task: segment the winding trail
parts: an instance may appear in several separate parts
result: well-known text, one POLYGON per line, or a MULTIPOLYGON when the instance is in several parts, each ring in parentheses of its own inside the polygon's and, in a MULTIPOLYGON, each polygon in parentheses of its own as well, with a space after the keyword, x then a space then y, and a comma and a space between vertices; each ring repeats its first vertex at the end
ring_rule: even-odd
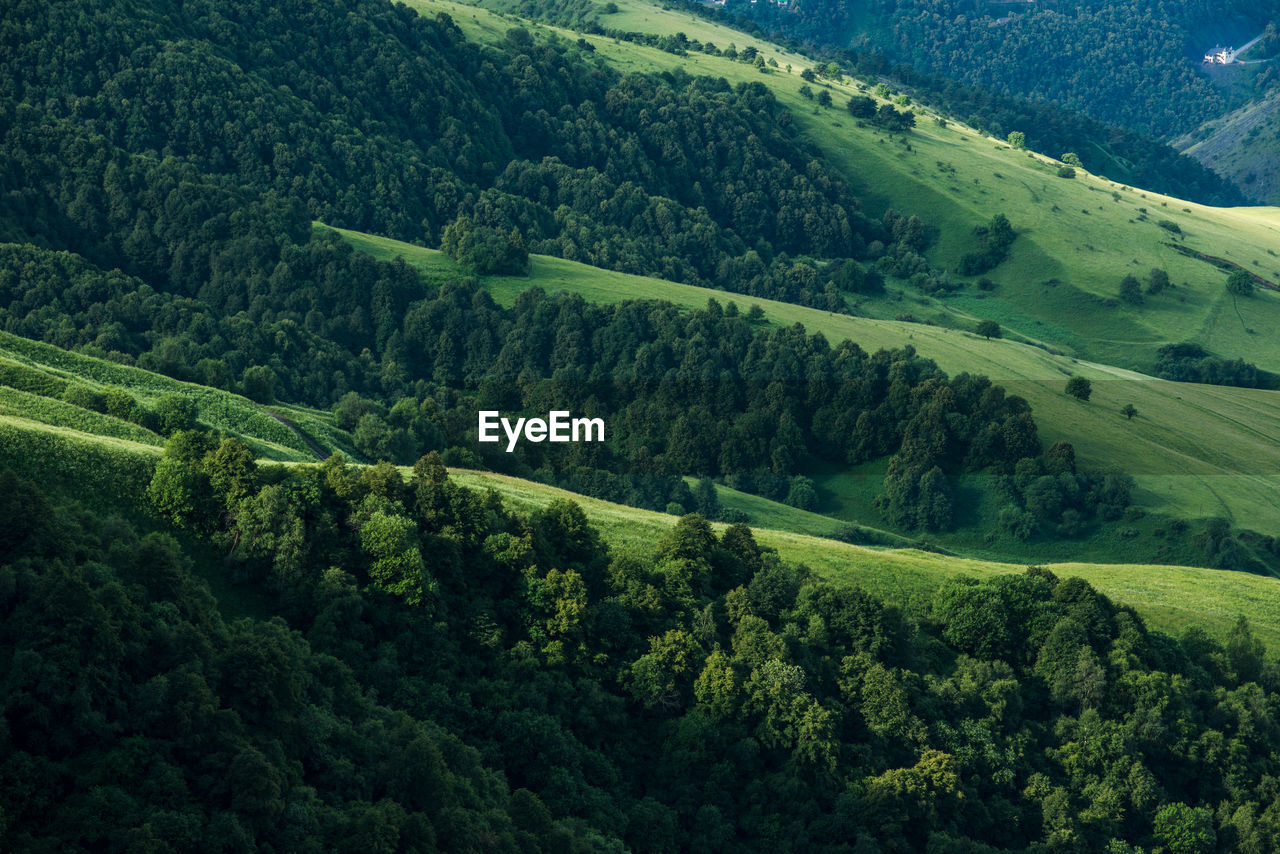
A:
POLYGON ((293 431, 311 450, 322 461, 328 458, 331 455, 313 439, 298 427, 294 422, 289 419, 270 411, 265 413, 293 431))

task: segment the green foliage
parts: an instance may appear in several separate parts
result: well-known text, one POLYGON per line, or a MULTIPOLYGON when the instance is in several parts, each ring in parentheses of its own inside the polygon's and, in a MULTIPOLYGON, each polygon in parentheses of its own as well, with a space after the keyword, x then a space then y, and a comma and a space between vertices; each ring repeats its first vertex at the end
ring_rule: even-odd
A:
POLYGON ((98 439, 54 427, 37 426, 27 422, 15 422, 0 415, 0 464, 20 475, 46 486, 63 489, 92 505, 113 508, 125 503, 142 507, 158 454, 157 449, 149 445, 98 439))
POLYGON ((1076 169, 1071 166, 1062 166, 1057 171, 1058 177, 1066 179, 1074 179, 1076 176, 1076 169))
POLYGON ((167 436, 183 430, 190 430, 196 428, 197 408, 195 401, 187 396, 176 394, 169 394, 161 397, 156 404, 156 412, 162 433, 167 436))
POLYGON ((874 99, 867 96, 855 95, 850 98, 847 104, 847 108, 849 112, 854 118, 870 120, 876 117, 877 110, 877 106, 874 99))
POLYGON ((360 528, 361 545, 372 561, 368 571, 371 579, 384 589, 399 596, 411 604, 422 605, 435 585, 427 573, 417 536, 417 526, 410 518, 377 510, 360 528))
POLYGON ((1088 378, 1078 375, 1070 377, 1066 385, 1065 390, 1067 394, 1082 401, 1088 401, 1092 393, 1092 384, 1088 378))
POLYGON ((1171 283, 1168 275, 1165 270, 1158 268, 1153 268, 1148 277, 1146 291, 1147 295, 1156 295, 1171 287, 1171 283))
POLYGON ((975 332, 987 339, 1002 337, 1002 330, 999 324, 992 320, 980 320, 976 326, 975 332))
POLYGON ((654 546, 614 555, 577 506, 562 501, 524 515, 451 482, 434 456, 420 462, 409 485, 389 466, 356 471, 336 457, 322 466, 257 471, 234 446, 178 432, 162 464, 209 475, 216 512, 216 572, 234 572, 271 617, 227 622, 193 570, 208 548, 53 505, 30 483, 0 471, 0 498, 27 513, 0 512, 0 544, 15 560, 0 567, 8 612, 0 628, 0 651, 15 664, 6 695, 13 762, 59 774, 66 797, 43 803, 29 796, 38 774, 9 779, 4 844, 17 849, 86 847, 100 838, 140 834, 171 846, 197 845, 232 827, 247 846, 297 848, 298 834, 329 850, 390 835, 408 846, 453 848, 470 833, 510 850, 687 849, 713 838, 748 851, 778 851, 797 832, 824 849, 871 836, 900 851, 942 844, 1028 849, 1069 834, 1087 844, 1157 842, 1171 851, 1214 850, 1214 812, 1255 818, 1230 829, 1261 840, 1280 818, 1261 804, 1276 761, 1265 749, 1277 727, 1267 714, 1278 685, 1245 621, 1222 647, 1195 631, 1178 640, 1155 632, 1084 583, 1039 569, 977 581, 960 578, 926 599, 919 623, 855 587, 832 585, 760 548, 745 526, 717 533, 699 516, 685 516, 654 546), (1142 805, 1128 820, 1097 827, 1068 804, 1089 802, 1102 778, 1123 802, 1142 805), (101 768, 110 768, 116 810, 98 810, 101 768), (1174 740, 1139 725, 1162 713, 1184 736, 1174 740), (296 735, 299 720, 320 729, 324 751, 296 735), (621 782, 645 775, 664 782, 640 791, 621 782), (1112 747, 1090 753, 1085 739, 1100 733, 1112 747), (838 826, 818 805, 842 803, 838 826), (762 780, 787 796, 758 798, 762 780), (422 608, 429 561, 431 618, 422 608), (177 637, 181 655, 137 654, 168 649, 177 637), (1011 825, 1009 811, 1043 819, 1011 825))
POLYGON ((1083 168, 1083 164, 1079 156, 1073 152, 1069 152, 1063 154, 1060 158, 1066 166, 1078 168, 1083 168))
POLYGON ((816 103, 819 107, 828 108, 832 106, 832 98, 828 89, 822 87, 817 94, 816 99, 816 103))
POLYGON ((66 428, 93 435, 111 437, 139 443, 159 446, 163 441, 155 432, 108 414, 100 414, 59 400, 9 388, 0 387, 0 414, 20 417, 56 427, 66 428))
POLYGON ((1008 134, 1007 139, 1010 146, 1016 149, 1024 149, 1026 146, 1026 137, 1024 133, 1020 131, 1013 131, 1008 134))
POLYGON ((1132 420, 1132 418, 1138 414, 1137 408, 1131 403, 1127 403, 1121 410, 1121 412, 1128 420, 1132 420))
POLYGON ((1183 803, 1165 804, 1157 813, 1154 822, 1154 834, 1157 841, 1166 847, 1170 854, 1207 854, 1215 850, 1217 839, 1211 810, 1204 808, 1195 808, 1183 803))
POLYGON ((1003 262, 1007 255, 1010 246, 1017 236, 1004 214, 996 213, 987 226, 979 226, 973 230, 978 242, 978 249, 963 256, 956 271, 961 275, 970 276, 977 275, 990 271, 1003 262))
MULTIPOLYGON (((1273 0, 1256 3, 1228 0, 1192 5, 1130 0, 1103 5, 1072 6, 1068 15, 1054 8, 1017 9, 1016 19, 992 22, 1010 11, 994 6, 959 15, 947 0, 924 0, 906 5, 879 0, 864 7, 823 0, 796 8, 755 4, 732 7, 734 13, 798 41, 836 48, 853 44, 875 45, 863 61, 870 72, 873 56, 879 55, 881 74, 896 62, 910 66, 912 87, 923 88, 922 77, 933 71, 932 88, 970 86, 980 94, 1005 93, 1054 106, 1057 111, 1076 110, 1119 125, 1143 130, 1155 137, 1170 137, 1223 114, 1240 102, 1248 87, 1234 91, 1215 83, 1190 63, 1185 52, 1169 45, 1207 45, 1204 34, 1236 15, 1252 36, 1279 11, 1273 0), (1073 49, 1065 55, 1060 48, 1066 43, 1073 49)), ((1060 139, 1050 150, 1086 150, 1086 138, 1060 139)), ((1021 124, 1039 131, 1042 125, 1021 124)))
POLYGON ((817 493, 813 482, 808 478, 801 476, 797 476, 793 478, 784 503, 802 510, 812 511, 816 509, 819 502, 817 493))
POLYGON ((1141 305, 1144 301, 1141 284, 1136 277, 1130 274, 1125 276, 1120 284, 1119 292, 1119 296, 1122 301, 1128 304, 1136 306, 1141 305))
POLYGON ((494 228, 477 224, 469 217, 460 217, 447 226, 443 232, 441 248, 445 253, 471 271, 482 274, 526 274, 529 267, 528 251, 518 229, 512 229, 507 235, 494 228))
POLYGON ((1212 355, 1198 344, 1191 343, 1168 344, 1159 349, 1155 372, 1162 378, 1179 381, 1253 388, 1263 385, 1264 377, 1257 367, 1240 359, 1223 359, 1212 355))
POLYGON ((1254 290, 1254 281, 1252 276, 1247 272, 1243 270, 1236 270, 1230 274, 1227 280, 1226 287, 1228 292, 1234 296, 1243 296, 1247 297, 1252 295, 1254 290))

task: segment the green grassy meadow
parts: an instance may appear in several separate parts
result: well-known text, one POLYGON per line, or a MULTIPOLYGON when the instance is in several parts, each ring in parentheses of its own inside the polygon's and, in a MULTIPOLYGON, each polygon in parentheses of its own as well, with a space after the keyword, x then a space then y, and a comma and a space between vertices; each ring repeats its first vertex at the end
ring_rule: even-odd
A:
POLYGON ((349 436, 332 426, 329 413, 293 405, 277 405, 266 407, 229 392, 180 381, 154 373, 0 332, 0 415, 13 416, 86 435, 112 438, 158 447, 164 445, 161 436, 135 424, 65 402, 59 397, 68 384, 75 383, 101 393, 113 388, 125 391, 141 404, 152 407, 165 394, 181 394, 196 402, 198 420, 207 426, 244 441, 260 458, 287 461, 313 461, 317 457, 297 431, 280 421, 281 416, 290 421, 324 448, 351 453, 349 436))

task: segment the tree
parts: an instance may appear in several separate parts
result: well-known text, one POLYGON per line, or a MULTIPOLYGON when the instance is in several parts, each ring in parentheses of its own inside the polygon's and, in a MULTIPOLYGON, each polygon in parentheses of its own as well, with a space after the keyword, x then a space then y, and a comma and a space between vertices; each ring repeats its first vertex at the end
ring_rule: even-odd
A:
POLYGON ((1141 286, 1137 278, 1132 275, 1126 275, 1122 281, 1120 286, 1119 293, 1120 299, 1131 305, 1140 305, 1144 302, 1141 286))
POLYGON ((696 512, 708 519, 715 519, 719 517, 721 508, 717 491, 714 484, 710 478, 704 477, 699 480, 694 490, 694 496, 696 507, 696 512))
POLYGON ((1183 803, 1168 803, 1158 811, 1153 822, 1154 837, 1172 854, 1206 854, 1214 850, 1217 841, 1211 810, 1201 807, 1192 807, 1183 803))
POLYGON ((256 402, 268 404, 275 402, 275 393, 277 378, 275 372, 269 367, 261 365, 256 365, 245 368, 241 378, 242 393, 256 402))
POLYGON ((873 119, 876 114, 876 104, 875 100, 867 96, 855 95, 848 100, 847 107, 848 111, 854 118, 861 119, 873 119))
POLYGON ((981 320, 976 327, 976 333, 987 339, 1002 337, 1002 330, 1000 324, 992 320, 981 320))
POLYGON ((1070 166, 1063 166, 1058 169, 1057 173, 1058 177, 1066 179, 1074 179, 1076 176, 1076 171, 1074 167, 1070 166))
POLYGON ((1024 133, 1020 131, 1014 131, 1009 133, 1007 138, 1009 145, 1016 149, 1022 149, 1026 147, 1026 138, 1024 133))
POLYGON ((801 79, 807 82, 813 82, 816 80, 816 76, 814 72, 811 68, 806 68, 801 71, 800 75, 801 79))
POLYGON ((826 108, 832 106, 832 99, 829 91, 825 88, 817 93, 816 103, 821 107, 826 108))
POLYGON ((1065 388, 1066 393, 1082 401, 1089 401, 1092 391, 1091 383, 1087 378, 1076 375, 1069 378, 1065 388))
POLYGON ((447 255, 478 274, 527 274, 529 266, 528 251, 520 231, 514 228, 509 232, 475 223, 470 217, 460 216, 446 227, 443 234, 441 248, 447 255))
POLYGON ((804 98, 811 101, 814 97, 812 88, 805 84, 803 84, 799 89, 799 94, 804 98))
POLYGON ((156 413, 160 421, 161 431, 166 436, 182 430, 190 430, 196 426, 197 409, 195 401, 190 397, 179 394, 166 394, 158 401, 156 407, 156 413))
POLYGON ((1243 296, 1247 297, 1252 295, 1254 288, 1254 281, 1252 276, 1247 272, 1243 270, 1236 270, 1229 275, 1226 286, 1228 292, 1235 296, 1243 296))
POLYGON ((819 502, 817 491, 812 481, 806 477, 798 475, 793 478, 785 500, 786 504, 804 510, 815 510, 819 502))
POLYGON ((361 546, 371 559, 369 577, 387 591, 399 595, 411 604, 424 604, 435 587, 434 581, 427 574, 417 535, 417 525, 407 517, 379 510, 374 513, 361 529, 361 546))
POLYGON ((1159 268, 1154 268, 1149 272, 1146 293, 1149 295, 1157 295, 1170 286, 1170 280, 1166 271, 1159 268))
POLYGON ((1082 162, 1078 155, 1072 152, 1062 154, 1061 161, 1068 166, 1079 168, 1083 167, 1082 162))
POLYGON ((1127 419, 1131 420, 1134 416, 1138 415, 1138 411, 1132 403, 1128 403, 1122 408, 1121 413, 1125 415, 1127 419))

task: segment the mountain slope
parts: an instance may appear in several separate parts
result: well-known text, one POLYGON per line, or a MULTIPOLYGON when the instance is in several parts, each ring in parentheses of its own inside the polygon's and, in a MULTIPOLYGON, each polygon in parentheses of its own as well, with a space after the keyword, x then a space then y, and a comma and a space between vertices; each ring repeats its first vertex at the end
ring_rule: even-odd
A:
MULTIPOLYGON (((748 300, 713 290, 607 272, 559 259, 534 257, 530 277, 484 277, 481 281, 502 303, 511 304, 522 290, 534 284, 550 291, 565 289, 601 303, 638 298, 664 299, 693 309, 705 306, 708 299, 760 305, 771 322, 786 325, 801 323, 811 332, 821 332, 833 344, 849 338, 865 349, 912 347, 950 373, 982 373, 1031 402, 1045 442, 1071 441, 1080 459, 1098 467, 1114 465, 1136 476, 1140 489, 1135 501, 1149 509, 1193 517, 1225 515, 1244 527, 1271 531, 1280 521, 1280 392, 1170 382, 1100 364, 1081 361, 1010 340, 986 340, 970 332, 912 323, 845 316, 767 300, 748 300), (1085 404, 1062 392, 1067 378, 1078 373, 1094 383, 1095 395, 1085 404), (1129 420, 1119 410, 1131 402, 1140 414, 1129 420)), ((355 246, 383 258, 401 257, 434 277, 460 275, 457 265, 438 251, 351 232, 342 232, 355 246)))
MULTIPOLYGON (((1280 645, 1280 579, 1227 571, 1160 565, 1068 563, 1047 565, 1058 575, 1082 577, 1115 600, 1134 606, 1157 627, 1175 634, 1196 623, 1224 638, 1239 615, 1247 615, 1259 637, 1280 645)), ((130 504, 136 511, 146 508, 145 489, 160 455, 155 445, 0 414, 0 464, 47 486, 120 511, 130 504)), ((789 530, 753 526, 757 540, 787 560, 805 564, 830 581, 858 585, 887 600, 907 604, 932 592, 947 579, 962 574, 978 578, 1024 571, 1023 565, 971 559, 916 550, 860 546, 789 530)), ((672 516, 607 502, 535 482, 489 472, 451 470, 456 483, 482 491, 493 489, 513 508, 539 509, 560 498, 579 504, 609 543, 620 550, 648 554, 656 541, 678 521, 672 516)), ((798 512, 779 506, 769 518, 786 521, 798 512)), ((266 410, 249 404, 241 411, 251 421, 266 410)), ((753 495, 750 502, 758 508, 771 504, 753 495)), ((813 523, 800 518, 801 528, 813 523)))
POLYGON ((1263 98, 1217 119, 1207 122, 1199 128, 1174 140, 1173 145, 1240 186, 1249 198, 1263 204, 1280 204, 1280 130, 1280 89, 1263 98))
MULTIPOLYGON (((993 292, 958 291, 941 302, 925 298, 933 314, 991 317, 1025 335, 1081 357, 1151 372, 1162 344, 1196 340, 1216 355, 1244 360, 1280 372, 1280 343, 1264 330, 1280 327, 1280 300, 1267 293, 1236 307, 1224 289, 1224 271, 1181 250, 1222 258, 1280 287, 1280 209, 1212 208, 1118 184, 1080 171, 1074 179, 1058 178, 1058 161, 1012 148, 950 119, 943 128, 930 110, 920 110, 915 129, 903 137, 856 121, 842 107, 848 97, 864 93, 861 82, 820 81, 836 101, 833 109, 820 109, 801 95, 801 71, 813 63, 766 42, 677 11, 625 4, 617 17, 636 29, 661 35, 680 31, 705 43, 753 45, 779 68, 763 75, 752 64, 695 52, 682 57, 653 47, 586 34, 581 38, 620 70, 681 68, 692 74, 722 76, 733 83, 764 83, 791 112, 795 124, 858 191, 870 213, 888 207, 919 215, 939 232, 938 241, 925 255, 937 265, 951 271, 975 245, 973 230, 1003 212, 1018 233, 1006 261, 988 276, 999 285, 993 292), (1130 273, 1144 279, 1153 267, 1166 270, 1175 288, 1136 307, 1117 301, 1121 280, 1130 273), (1162 220, 1178 227, 1180 235, 1161 227, 1162 220)), ((484 10, 444 0, 413 0, 424 14, 447 12, 475 39, 495 39, 511 24, 484 10)), ((872 300, 865 311, 890 318, 915 306, 876 306, 872 300)), ((578 39, 578 34, 539 24, 534 30, 578 39)))

